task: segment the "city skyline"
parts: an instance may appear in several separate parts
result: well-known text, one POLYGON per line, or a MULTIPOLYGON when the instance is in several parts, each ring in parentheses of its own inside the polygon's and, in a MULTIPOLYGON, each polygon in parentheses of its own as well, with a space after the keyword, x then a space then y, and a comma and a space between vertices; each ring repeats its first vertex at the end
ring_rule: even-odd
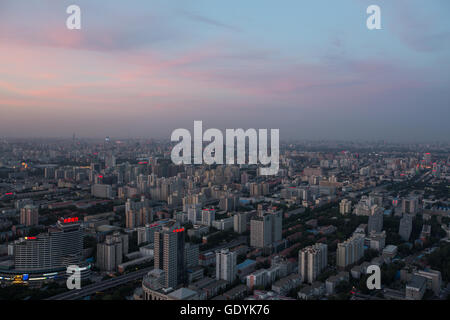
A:
POLYGON ((82 9, 82 30, 66 30, 66 9, 73 1, 30 1, 26 3, 3 1, 0 5, 0 110, 4 115, 0 120, 0 137, 70 137, 74 131, 79 137, 146 137, 168 140, 172 131, 178 128, 191 128, 194 120, 202 120, 208 128, 280 128, 280 139, 335 140, 448 141, 450 130, 447 122, 450 110, 450 72, 448 63, 450 28, 446 15, 450 6, 446 1, 435 0, 421 6, 419 1, 362 1, 351 0, 322 4, 311 1, 288 1, 281 5, 268 1, 231 2, 203 1, 180 3, 172 1, 133 2, 133 6, 120 1, 96 4, 83 0, 75 3, 82 9), (374 3, 381 7, 382 30, 369 31, 366 27, 366 7, 374 3))

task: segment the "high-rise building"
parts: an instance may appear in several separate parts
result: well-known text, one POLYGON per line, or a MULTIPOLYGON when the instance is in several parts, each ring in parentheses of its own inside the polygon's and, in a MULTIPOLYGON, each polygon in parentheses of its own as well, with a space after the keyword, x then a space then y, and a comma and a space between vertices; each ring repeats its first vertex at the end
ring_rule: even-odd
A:
POLYGON ((128 199, 125 206, 126 224, 126 228, 134 228, 144 226, 150 223, 153 219, 152 210, 147 199, 143 195, 140 202, 134 202, 130 199, 128 199))
POLYGON ((249 187, 250 195, 256 197, 265 195, 269 194, 270 190, 270 187, 268 183, 259 183, 253 182, 255 183, 251 183, 249 187))
POLYGON ((378 207, 376 207, 369 216, 368 223, 368 228, 367 232, 370 234, 372 232, 381 232, 383 228, 383 212, 382 208, 378 207))
POLYGON ((119 233, 115 233, 112 235, 107 235, 104 242, 97 245, 97 265, 99 269, 104 271, 113 272, 117 270, 118 265, 122 263, 123 257, 127 252, 128 235, 123 235, 119 233))
POLYGON ((314 245, 307 247, 299 251, 299 273, 303 282, 313 283, 321 272, 327 265, 327 256, 328 252, 326 244, 318 243, 314 245))
POLYGON ((381 232, 378 232, 372 231, 365 240, 369 242, 369 246, 370 248, 378 251, 382 251, 384 249, 385 245, 386 233, 385 231, 381 232))
POLYGON ((211 226, 215 220, 215 210, 213 209, 203 209, 202 212, 202 225, 211 226))
POLYGON ((77 219, 69 220, 60 219, 54 226, 49 227, 47 233, 42 233, 35 237, 28 237, 20 239, 14 243, 14 251, 15 269, 23 271, 27 271, 50 270, 46 272, 53 270, 60 270, 67 267, 67 263, 73 264, 81 260, 83 245, 83 234, 77 219))
POLYGON ((410 214, 414 214, 414 215, 418 212, 419 208, 418 199, 417 197, 409 197, 402 200, 402 213, 410 214))
POLYGON ((186 268, 190 268, 198 266, 199 262, 199 253, 200 253, 198 244, 189 243, 185 243, 185 264, 186 268))
POLYGON ((235 214, 233 218, 234 220, 234 231, 237 233, 241 234, 247 231, 247 213, 243 212, 245 213, 239 213, 235 214))
POLYGON ((340 213, 343 214, 350 214, 351 212, 351 201, 347 199, 343 199, 340 203, 340 213))
POLYGON ((219 203, 220 210, 222 210, 228 212, 236 210, 236 206, 237 208, 239 198, 237 196, 231 195, 225 195, 221 197, 219 203))
POLYGON ((202 213, 201 204, 200 204, 194 203, 196 204, 190 204, 186 205, 186 209, 188 217, 188 221, 192 223, 193 224, 197 224, 201 223, 202 219, 202 213))
POLYGON ((166 288, 170 287, 175 288, 177 285, 185 282, 186 273, 185 252, 185 239, 184 230, 179 228, 178 223, 172 221, 163 227, 161 231, 156 231, 154 234, 154 268, 159 269, 164 271, 165 275, 164 279, 166 288))
POLYGON ((224 280, 230 283, 234 281, 236 277, 237 271, 236 265, 237 263, 237 256, 236 252, 232 252, 227 249, 223 249, 220 251, 216 251, 216 280, 224 280))
POLYGON ((337 267, 344 268, 359 261, 364 255, 364 240, 365 238, 363 234, 356 233, 351 237, 342 243, 338 243, 337 250, 337 267))
POLYGON ((251 220, 250 229, 250 245, 257 248, 262 248, 267 247, 276 242, 280 240, 282 235, 282 218, 281 211, 276 212, 272 212, 266 213, 262 212, 256 217, 251 220))
POLYGON ((38 225, 38 215, 39 217, 38 211, 39 211, 38 207, 37 207, 33 205, 26 205, 25 207, 21 209, 20 214, 20 224, 26 225, 27 226, 31 226, 38 225))
POLYGON ((412 230, 413 215, 411 214, 403 214, 403 216, 400 221, 399 228, 399 234, 404 241, 408 241, 410 237, 412 230))
POLYGON ((138 240, 137 238, 138 245, 142 244, 143 243, 153 243, 154 241, 154 232, 157 231, 161 230, 163 225, 169 221, 165 220, 161 220, 151 224, 147 224, 143 227, 138 227, 137 230, 137 234, 138 240))

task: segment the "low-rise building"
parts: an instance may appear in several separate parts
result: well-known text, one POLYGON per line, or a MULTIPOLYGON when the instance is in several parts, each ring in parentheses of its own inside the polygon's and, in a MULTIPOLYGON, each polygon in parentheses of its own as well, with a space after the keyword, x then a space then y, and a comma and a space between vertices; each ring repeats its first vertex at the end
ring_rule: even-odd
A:
POLYGON ((411 300, 420 300, 422 299, 426 289, 427 282, 427 278, 424 277, 419 275, 413 275, 410 281, 406 286, 405 291, 405 295, 406 299, 411 300))
POLYGON ((299 299, 308 300, 317 298, 321 296, 326 292, 325 285, 324 283, 318 281, 314 281, 311 285, 307 285, 299 291, 297 295, 299 299))
POLYGON ((385 257, 392 259, 397 255, 397 246, 393 245, 389 245, 385 247, 382 252, 382 255, 385 257))
POLYGON ((276 281, 272 286, 272 291, 276 292, 278 294, 283 295, 287 295, 291 290, 296 288, 297 287, 301 284, 301 278, 299 274, 293 274, 276 281))
POLYGON ((239 300, 244 298, 247 294, 247 288, 246 286, 241 284, 235 287, 230 290, 226 291, 222 296, 227 300, 239 300))
POLYGON ((349 281, 349 272, 344 272, 344 271, 334 276, 329 277, 325 282, 326 289, 326 293, 329 295, 331 295, 335 294, 335 291, 336 287, 340 282, 345 281, 349 281))
POLYGON ((415 273, 415 274, 426 278, 427 280, 427 289, 429 289, 433 291, 436 296, 440 296, 442 281, 441 272, 436 270, 431 270, 423 271, 425 270, 420 270, 415 273))

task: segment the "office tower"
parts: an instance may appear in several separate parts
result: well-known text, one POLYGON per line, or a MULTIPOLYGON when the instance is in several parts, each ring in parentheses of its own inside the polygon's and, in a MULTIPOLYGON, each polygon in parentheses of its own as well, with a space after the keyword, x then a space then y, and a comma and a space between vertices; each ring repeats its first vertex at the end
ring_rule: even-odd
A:
MULTIPOLYGON (((118 265, 122 263, 124 253, 124 243, 123 236, 118 233, 111 235, 107 235, 104 242, 97 245, 97 266, 100 270, 110 272, 116 272, 118 265)), ((123 235, 127 237, 129 236, 123 235)))
POLYGON ((247 213, 238 213, 233 216, 234 222, 234 231, 237 233, 241 234, 247 231, 247 213))
POLYGON ((364 240, 365 238, 363 234, 356 233, 351 237, 342 243, 338 243, 337 250, 337 267, 344 268, 358 261, 363 257, 364 253, 364 240))
POLYGON ((101 184, 93 184, 91 188, 91 192, 92 196, 100 198, 112 199, 113 197, 112 189, 111 185, 101 184))
POLYGON ((263 248, 269 246, 275 242, 281 240, 282 230, 282 217, 281 212, 276 212, 272 213, 263 213, 259 216, 255 217, 251 220, 250 229, 250 242, 251 246, 259 248, 263 248))
POLYGON ((411 214, 403 214, 403 216, 400 221, 399 228, 399 234, 404 241, 408 241, 410 237, 412 230, 413 215, 411 214))
POLYGON ((154 268, 163 270, 165 273, 165 289, 170 287, 175 288, 177 285, 185 282, 185 253, 184 230, 179 232, 178 223, 172 221, 163 227, 161 231, 156 231, 154 234, 154 268))
POLYGON ((227 249, 223 249, 220 251, 216 251, 216 280, 224 280, 230 283, 234 281, 236 277, 237 271, 236 267, 237 261, 237 256, 236 252, 232 252, 227 249))
POLYGON ((368 222, 368 233, 375 232, 381 232, 383 227, 383 211, 381 208, 377 207, 372 213, 369 217, 368 222))
POLYGON ((202 225, 211 226, 215 220, 215 210, 213 209, 203 209, 202 212, 202 225))
POLYGON ((343 199, 340 203, 340 213, 343 214, 350 214, 351 212, 351 201, 347 200, 348 199, 343 199))
POLYGON ((69 261, 73 264, 74 261, 80 261, 83 248, 83 234, 79 223, 72 220, 69 222, 64 222, 64 219, 60 219, 56 224, 48 229, 47 233, 42 233, 35 237, 22 238, 14 243, 14 251, 15 269, 23 271, 56 270, 60 270, 68 266, 65 263, 69 261))
POLYGON ((150 207, 148 199, 147 200, 143 195, 140 202, 134 202, 130 199, 128 199, 125 206, 126 226, 128 228, 134 228, 144 226, 147 224, 151 223, 153 219, 152 210, 150 207))
POLYGON ((327 244, 318 243, 317 244, 307 247, 299 251, 299 273, 303 282, 313 283, 321 272, 327 265, 327 244))
POLYGON ((38 215, 39 217, 38 211, 39 211, 38 207, 31 205, 26 205, 25 207, 21 209, 20 214, 20 224, 26 225, 27 226, 31 226, 38 225, 38 215))

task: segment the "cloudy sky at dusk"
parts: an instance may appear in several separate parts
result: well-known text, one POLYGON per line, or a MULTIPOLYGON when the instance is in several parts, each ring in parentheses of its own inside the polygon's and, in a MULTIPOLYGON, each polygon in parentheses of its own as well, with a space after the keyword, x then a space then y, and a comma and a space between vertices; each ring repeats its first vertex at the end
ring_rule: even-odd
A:
POLYGON ((168 138, 175 128, 193 129, 193 120, 203 120, 204 128, 280 128, 280 138, 327 139, 450 140, 450 0, 367 0, 226 0, 113 0, 103 1, 81 0, 0 0, 0 136, 71 137, 74 132, 81 137, 145 137, 168 138), (377 3, 382 9, 382 30, 369 31, 366 27, 366 7, 377 3), (65 9, 72 4, 80 5, 82 12, 82 30, 67 30, 65 9))

